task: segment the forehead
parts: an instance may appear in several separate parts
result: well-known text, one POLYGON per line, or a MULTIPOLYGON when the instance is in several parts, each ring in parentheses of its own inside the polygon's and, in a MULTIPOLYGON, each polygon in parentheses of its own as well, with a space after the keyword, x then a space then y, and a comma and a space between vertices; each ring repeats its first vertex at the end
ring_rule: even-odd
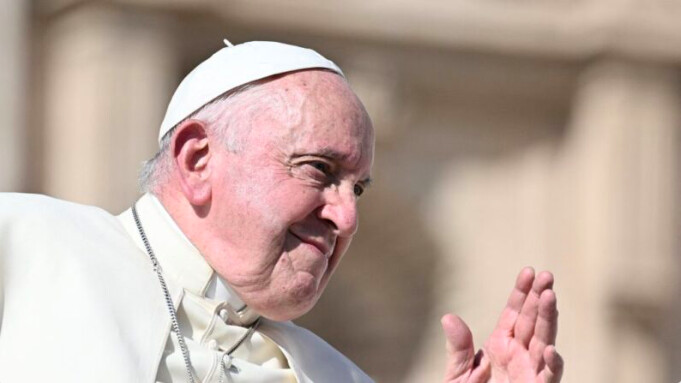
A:
POLYGON ((343 78, 334 73, 321 70, 308 70, 285 75, 264 84, 265 97, 260 99, 264 107, 263 122, 256 128, 272 139, 272 144, 277 144, 280 150, 289 152, 312 151, 322 152, 332 157, 337 157, 350 163, 371 162, 373 157, 374 136, 371 121, 362 104, 343 78))

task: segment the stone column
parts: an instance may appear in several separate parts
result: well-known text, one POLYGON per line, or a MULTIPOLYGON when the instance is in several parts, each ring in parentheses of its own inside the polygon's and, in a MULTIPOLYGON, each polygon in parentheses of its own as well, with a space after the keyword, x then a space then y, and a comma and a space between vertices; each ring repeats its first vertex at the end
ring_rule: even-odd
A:
POLYGON ((114 211, 122 210, 137 197, 136 178, 141 161, 151 156, 157 148, 156 135, 166 106, 178 77, 177 61, 166 19, 162 16, 99 3, 69 8, 55 15, 45 29, 45 133, 44 190, 49 194, 62 198, 105 207, 114 211))
POLYGON ((582 74, 573 109, 573 117, 563 149, 564 199, 573 203, 563 204, 566 230, 563 238, 562 267, 569 277, 560 282, 567 293, 562 299, 563 330, 569 328, 566 353, 570 362, 569 381, 663 382, 678 377, 666 376, 671 366, 666 364, 663 321, 678 293, 679 247, 676 239, 678 230, 679 130, 681 126, 681 86, 676 69, 657 65, 611 60, 591 64, 582 74))
POLYGON ((666 353, 679 343, 679 336, 665 319, 678 299, 679 244, 678 239, 679 129, 681 125, 681 85, 675 68, 627 61, 603 60, 587 65, 579 76, 569 120, 565 128, 498 156, 459 157, 448 166, 431 192, 427 222, 432 222, 431 235, 439 247, 436 308, 427 323, 428 333, 416 350, 421 352, 405 381, 437 381, 442 377, 444 362, 443 335, 436 318, 448 311, 459 313, 470 325, 478 348, 492 330, 518 269, 525 263, 555 272, 560 316, 558 346, 566 361, 565 382, 670 382, 672 366, 666 353))
MULTIPOLYGON (((497 96, 478 79, 478 97, 471 96, 472 91, 465 90, 468 101, 457 104, 456 98, 444 98, 438 109, 457 108, 462 112, 447 119, 452 138, 447 143, 449 156, 432 165, 440 169, 432 185, 424 188, 423 221, 427 223, 428 235, 435 243, 437 251, 436 281, 433 296, 435 304, 426 321, 417 324, 428 329, 412 352, 419 354, 404 382, 435 382, 442 379, 445 362, 444 338, 439 319, 445 312, 453 312, 461 316, 471 327, 476 347, 481 347, 493 329, 514 283, 515 277, 524 265, 533 265, 537 270, 556 269, 554 212, 554 188, 556 168, 555 157, 562 134, 563 108, 557 108, 545 97, 520 97, 517 91, 514 97, 497 96)), ((419 132, 426 130, 420 125, 419 132)))
POLYGON ((29 42, 28 36, 29 30, 29 17, 28 2, 22 1, 5 1, 0 14, 0 161, 0 191, 22 191, 28 186, 28 168, 26 164, 30 160, 27 156, 27 127, 25 115, 28 64, 29 42))
POLYGON ((435 297, 437 302, 427 324, 429 331, 421 347, 421 354, 405 382, 438 381, 443 377, 445 359, 444 336, 438 319, 446 312, 453 312, 462 317, 471 327, 476 347, 480 348, 494 327, 518 272, 526 265, 532 265, 538 270, 555 269, 552 248, 552 180, 555 169, 553 161, 555 146, 552 138, 494 158, 459 158, 452 161, 433 190, 427 215, 431 236, 439 246, 439 257, 435 297))

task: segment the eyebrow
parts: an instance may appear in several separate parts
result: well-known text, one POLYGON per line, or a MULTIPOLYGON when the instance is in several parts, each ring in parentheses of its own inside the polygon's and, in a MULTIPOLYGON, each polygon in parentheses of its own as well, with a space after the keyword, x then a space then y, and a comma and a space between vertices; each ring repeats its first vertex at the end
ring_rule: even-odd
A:
POLYGON ((313 154, 320 156, 330 159, 334 160, 341 161, 347 160, 348 156, 346 153, 343 153, 333 149, 326 147, 321 149, 315 153, 313 154))
MULTIPOLYGON (((317 151, 313 152, 297 154, 293 156, 295 158, 312 155, 321 157, 340 162, 347 160, 348 156, 346 153, 343 153, 328 147, 324 147, 317 151)), ((370 187, 373 182, 373 178, 369 176, 361 180, 360 180, 366 188, 370 187)))
POLYGON ((362 182, 364 187, 367 188, 368 188, 372 185, 373 181, 373 179, 372 177, 368 177, 359 181, 362 182))

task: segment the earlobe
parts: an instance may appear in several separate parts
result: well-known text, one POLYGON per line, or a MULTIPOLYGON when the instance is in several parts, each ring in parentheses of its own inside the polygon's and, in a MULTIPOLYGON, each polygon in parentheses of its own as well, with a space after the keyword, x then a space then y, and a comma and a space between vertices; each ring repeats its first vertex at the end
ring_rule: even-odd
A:
POLYGON ((180 124, 175 130, 171 143, 171 149, 181 191, 189 203, 196 207, 207 206, 210 202, 211 197, 210 168, 211 150, 210 141, 205 124, 201 121, 189 119, 180 124))

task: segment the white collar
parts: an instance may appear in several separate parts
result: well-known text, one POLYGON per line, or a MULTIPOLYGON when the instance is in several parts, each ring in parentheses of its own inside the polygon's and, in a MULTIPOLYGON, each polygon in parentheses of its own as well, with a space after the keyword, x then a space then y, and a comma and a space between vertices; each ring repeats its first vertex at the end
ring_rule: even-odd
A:
MULTIPOLYGON (((235 324, 242 325, 247 325, 256 320, 259 316, 256 312, 247 307, 236 293, 210 266, 198 250, 184 234, 158 199, 151 194, 146 193, 135 203, 142 225, 165 276, 193 294, 217 301, 226 302, 229 314, 228 319, 235 324)), ((136 231, 132 234, 138 244, 142 244, 136 231)), ((121 216, 131 215, 130 209, 121 216)))

